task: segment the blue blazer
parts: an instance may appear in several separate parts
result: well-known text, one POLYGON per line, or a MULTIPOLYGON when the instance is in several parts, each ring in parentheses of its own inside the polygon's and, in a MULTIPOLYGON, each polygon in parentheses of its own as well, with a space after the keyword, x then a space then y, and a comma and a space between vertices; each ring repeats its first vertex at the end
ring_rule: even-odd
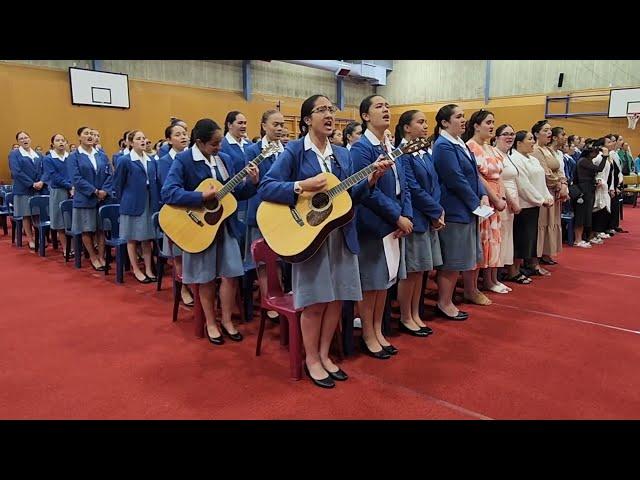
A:
POLYGON ((165 145, 163 145, 158 149, 157 154, 159 158, 160 158, 168 154, 171 149, 171 145, 169 144, 165 145))
MULTIPOLYGON (((395 173, 390 169, 378 180, 370 196, 364 199, 358 208, 356 220, 358 235, 373 235, 377 238, 382 238, 397 229, 397 221, 401 215, 413 219, 411 196, 407 186, 404 163, 402 156, 396 160, 396 166, 400 187, 400 199, 396 195, 395 173)), ((352 145, 350 152, 354 173, 376 161, 379 156, 384 151, 382 145, 374 146, 364 134, 357 143, 352 145)))
MULTIPOLYGON (((240 171, 246 164, 248 159, 249 161, 253 158, 247 158, 247 156, 237 144, 230 144, 224 136, 221 145, 221 151, 230 157, 233 163, 234 168, 236 172, 240 171)), ((244 201, 238 202, 238 212, 245 212, 247 208, 248 202, 244 201)), ((251 144, 245 144, 245 152, 250 145, 251 144)))
POLYGON ((66 161, 68 172, 75 190, 73 201, 73 208, 97 208, 99 202, 97 197, 94 192, 96 189, 105 191, 110 197, 112 193, 112 174, 111 167, 106 156, 99 152, 95 155, 97 166, 97 171, 95 171, 91 162, 87 155, 77 150, 70 154, 66 161))
POLYGON ((406 154, 401 157, 404 161, 405 173, 412 203, 414 232, 423 233, 429 230, 431 220, 439 219, 442 214, 443 210, 440 204, 440 188, 438 182, 438 177, 429 154, 425 153, 423 156, 406 154))
MULTIPOLYGON (((203 203, 203 193, 194 191, 202 181, 208 178, 212 178, 211 171, 204 161, 194 162, 191 147, 176 155, 170 169, 167 177, 161 189, 161 199, 163 203, 170 205, 200 207, 203 203)), ((254 195, 257 189, 251 181, 247 180, 240 183, 232 193, 236 199, 247 199, 254 195)), ((232 233, 239 241, 243 238, 245 230, 237 218, 236 212, 226 220, 232 233)), ((220 151, 218 155, 223 162, 229 174, 229 179, 235 175, 236 171, 230 157, 220 151)))
POLYGON ((159 194, 160 190, 157 173, 156 160, 147 161, 147 172, 146 174, 141 162, 132 160, 130 154, 120 157, 114 176, 114 183, 113 187, 120 204, 119 213, 125 215, 140 216, 144 212, 146 197, 145 192, 149 192, 150 210, 152 214, 159 210, 159 194), (147 174, 149 183, 147 186, 147 174))
MULTIPOLYGON (((317 175, 322 172, 316 155, 312 150, 304 151, 304 137, 300 139, 288 142, 283 153, 279 154, 275 161, 260 183, 259 192, 262 200, 294 206, 297 200, 297 195, 294 191, 294 182, 303 180, 317 175)), ((354 173, 347 148, 332 145, 335 159, 331 167, 332 173, 342 181, 354 173)), ((360 249, 354 222, 350 222, 341 228, 347 247, 353 254, 358 254, 360 249)), ((363 180, 351 188, 349 193, 355 205, 370 195, 372 191, 369 187, 367 181, 363 180)))
POLYGON ((66 161, 61 161, 48 155, 44 159, 44 171, 49 183, 50 188, 59 189, 71 190, 72 186, 71 179, 68 172, 67 164, 68 156, 66 161))
POLYGON ((43 193, 43 190, 38 191, 33 188, 33 183, 41 181, 43 173, 43 165, 42 158, 38 156, 33 161, 30 157, 21 155, 19 148, 11 151, 8 156, 9 164, 13 180, 13 191, 14 195, 34 195, 43 193))
MULTIPOLYGON (((171 166, 174 160, 171 157, 167 151, 167 154, 159 158, 156 165, 157 169, 157 174, 159 186, 161 190, 166 180, 171 166)), ((161 205, 163 203, 161 199, 160 201, 161 205)))
MULTIPOLYGON (((262 200, 261 192, 259 188, 257 194, 249 199, 247 209, 246 223, 251 226, 258 227, 256 219, 256 215, 257 209, 262 200)), ((262 149, 262 142, 260 141, 245 147, 245 154, 247 161, 247 163, 257 157, 260 153, 262 149)), ((262 180, 270 169, 276 158, 275 154, 272 155, 264 159, 258 167, 259 169, 259 179, 262 180)))
POLYGON ((448 221, 460 223, 471 223, 475 218, 472 213, 480 204, 480 198, 486 195, 486 191, 479 177, 475 156, 470 151, 471 159, 465 152, 461 146, 454 144, 440 135, 436 140, 432 149, 434 165, 439 178, 439 182, 441 190, 441 198, 440 203, 445 211, 445 216, 448 221))

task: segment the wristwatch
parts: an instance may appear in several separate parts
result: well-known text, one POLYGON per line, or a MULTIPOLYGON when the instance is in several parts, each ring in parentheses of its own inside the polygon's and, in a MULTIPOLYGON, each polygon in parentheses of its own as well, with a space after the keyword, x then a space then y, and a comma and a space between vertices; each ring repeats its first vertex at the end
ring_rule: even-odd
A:
POLYGON ((303 190, 301 186, 299 181, 295 181, 297 182, 294 182, 294 191, 296 194, 300 194, 303 193, 303 190))

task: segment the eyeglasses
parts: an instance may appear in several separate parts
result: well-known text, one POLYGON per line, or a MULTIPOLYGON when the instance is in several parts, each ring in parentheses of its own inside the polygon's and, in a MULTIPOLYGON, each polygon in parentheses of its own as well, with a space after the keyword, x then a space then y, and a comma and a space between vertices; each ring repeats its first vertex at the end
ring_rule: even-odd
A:
POLYGON ((326 113, 327 111, 332 114, 334 114, 337 112, 337 108, 334 106, 328 106, 324 105, 326 106, 320 106, 315 108, 310 112, 315 113, 326 113))

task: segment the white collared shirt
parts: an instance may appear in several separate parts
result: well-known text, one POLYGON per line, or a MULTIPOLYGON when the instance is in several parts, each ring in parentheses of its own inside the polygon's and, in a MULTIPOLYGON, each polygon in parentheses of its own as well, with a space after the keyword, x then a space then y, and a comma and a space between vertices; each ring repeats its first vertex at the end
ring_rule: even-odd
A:
POLYGON ((132 161, 139 161, 142 165, 144 169, 147 178, 146 182, 147 186, 149 184, 148 173, 148 162, 151 161, 148 156, 143 150, 142 157, 140 157, 133 149, 130 153, 130 157, 132 161))
MULTIPOLYGON (((412 153, 411 155, 415 157, 417 156, 421 157, 419 158, 424 161, 423 156, 424 156, 426 152, 423 150, 421 149, 417 151, 412 153)), ((407 138, 403 138, 398 146, 401 147, 407 144, 409 142, 405 139, 407 138)))
MULTIPOLYGON (((263 150, 268 147, 269 143, 270 143, 266 135, 262 138, 261 143, 261 149, 263 150)), ((278 139, 277 146, 278 144, 278 149, 276 153, 274 154, 276 159, 278 155, 284 151, 284 147, 280 141, 278 139)))
POLYGON ((69 155, 68 152, 65 151, 63 157, 61 158, 55 150, 51 150, 50 152, 50 156, 53 158, 57 159, 64 162, 69 155))
MULTIPOLYGON (((364 133, 366 137, 374 146, 381 145, 380 140, 367 128, 364 133)), ((396 195, 399 195, 401 191, 399 180, 399 176, 397 170, 396 163, 394 162, 391 167, 394 173, 396 186, 395 191, 396 195)), ((393 149, 388 142, 386 142, 387 150, 392 151, 393 149), (390 148, 392 150, 388 150, 390 148)))
POLYGON ((447 132, 444 130, 440 130, 440 135, 441 135, 446 139, 452 143, 456 144, 462 147, 464 152, 469 158, 470 159, 472 158, 469 150, 467 146, 463 140, 459 137, 455 138, 447 132))
POLYGON ((177 154, 178 152, 173 148, 171 148, 168 153, 171 159, 173 160, 177 154))
POLYGON ((91 162, 95 172, 97 172, 97 161, 94 155, 98 152, 97 151, 93 146, 91 152, 87 152, 81 145, 77 147, 78 151, 88 156, 91 162))
POLYGON ((232 136, 230 132, 228 132, 225 136, 229 144, 237 144, 241 149, 244 153, 244 145, 249 143, 243 136, 239 142, 232 136))
POLYGON ((348 151, 349 150, 351 149, 351 144, 348 143, 346 147, 348 151))
POLYGON ((320 152, 316 145, 312 142, 310 138, 310 134, 306 134, 304 138, 304 151, 312 150, 316 154, 321 170, 322 171, 331 173, 332 171, 331 159, 329 157, 333 156, 333 152, 331 147, 331 143, 327 140, 324 152, 320 152))
POLYGON ((38 157, 38 155, 34 150, 30 148, 29 152, 28 152, 21 146, 20 145, 19 150, 21 155, 29 157, 33 160, 38 157))
POLYGON ((227 180, 229 177, 229 175, 224 164, 218 156, 213 156, 211 161, 205 157, 195 144, 191 148, 194 161, 204 161, 211 171, 212 178, 216 179, 222 182, 227 180), (218 178, 215 167, 217 166, 220 173, 223 178, 218 178))

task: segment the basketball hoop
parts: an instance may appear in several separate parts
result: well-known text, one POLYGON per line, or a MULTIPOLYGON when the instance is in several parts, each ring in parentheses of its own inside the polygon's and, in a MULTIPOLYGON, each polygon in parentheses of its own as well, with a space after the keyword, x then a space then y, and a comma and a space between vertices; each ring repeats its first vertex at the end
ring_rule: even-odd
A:
POLYGON ((633 113, 631 114, 627 114, 628 124, 628 128, 631 129, 635 129, 637 123, 640 118, 640 113, 633 113))

